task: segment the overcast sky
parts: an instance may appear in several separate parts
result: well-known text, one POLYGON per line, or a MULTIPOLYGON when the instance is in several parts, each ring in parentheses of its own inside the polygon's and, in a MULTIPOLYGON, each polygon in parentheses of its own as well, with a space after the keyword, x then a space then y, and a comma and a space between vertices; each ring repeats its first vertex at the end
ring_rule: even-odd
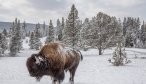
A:
POLYGON ((0 0, 0 21, 7 21, 12 22, 15 18, 16 17, 20 19, 21 21, 25 20, 27 22, 32 23, 36 23, 38 22, 43 23, 45 20, 46 24, 48 24, 50 19, 52 19, 54 23, 58 19, 56 18, 67 17, 70 10, 72 4, 76 4, 75 5, 79 13, 79 17, 82 19, 86 18, 86 17, 90 18, 94 16, 100 11, 108 14, 112 16, 115 16, 122 19, 125 16, 139 17, 143 20, 146 20, 146 0, 0 0))

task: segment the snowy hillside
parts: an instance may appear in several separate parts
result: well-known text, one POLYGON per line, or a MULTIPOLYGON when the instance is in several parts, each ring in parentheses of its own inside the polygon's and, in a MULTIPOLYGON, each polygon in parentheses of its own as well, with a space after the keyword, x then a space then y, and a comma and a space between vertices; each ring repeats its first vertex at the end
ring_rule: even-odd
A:
MULTIPOLYGON (((111 65, 107 60, 112 56, 113 49, 108 49, 104 51, 104 55, 99 56, 96 49, 91 49, 85 52, 86 51, 81 51, 84 57, 84 59, 80 64, 77 70, 75 78, 75 84, 146 84, 146 79, 145 81, 146 75, 146 58, 145 60, 146 54, 146 50, 144 49, 127 48, 126 51, 128 55, 128 58, 133 62, 129 64, 128 65, 116 67, 111 65)), ((28 43, 26 43, 29 38, 26 38, 23 43, 24 49, 24 50, 19 53, 18 56, 19 57, 1 57, 0 60, 0 67, 1 65, 0 72, 0 84, 51 84, 51 82, 50 77, 47 76, 43 77, 41 81, 40 82, 36 82, 35 78, 30 77, 26 67, 26 59, 33 53, 37 53, 37 51, 33 50, 29 50, 29 48, 28 43)), ((66 75, 65 79, 62 84, 69 84, 68 79, 69 81, 69 75, 67 72, 66 75)), ((44 37, 41 41, 42 41, 45 39, 44 37)))

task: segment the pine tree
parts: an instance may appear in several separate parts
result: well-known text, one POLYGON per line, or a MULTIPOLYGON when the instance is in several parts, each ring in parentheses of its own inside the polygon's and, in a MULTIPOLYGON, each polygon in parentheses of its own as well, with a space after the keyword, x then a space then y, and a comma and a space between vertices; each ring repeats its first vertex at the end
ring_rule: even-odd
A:
POLYGON ((35 40, 34 49, 39 50, 41 48, 42 44, 39 38, 35 37, 35 40))
POLYGON ((113 57, 111 59, 107 60, 115 66, 119 66, 124 65, 131 62, 131 61, 127 59, 127 55, 125 51, 125 48, 123 48, 123 44, 121 43, 123 38, 121 37, 119 37, 119 42, 117 44, 115 51, 113 53, 113 57))
POLYGON ((43 26, 42 35, 44 38, 47 34, 46 33, 46 25, 44 21, 43 26))
POLYGON ((82 21, 78 19, 76 22, 76 32, 77 30, 76 35, 77 44, 75 45, 77 49, 81 49, 82 45, 81 38, 81 31, 82 25, 82 21))
POLYGON ((141 26, 140 39, 140 40, 142 44, 142 46, 140 47, 145 48, 146 48, 146 26, 143 20, 143 24, 141 26))
POLYGON ((16 38, 17 40, 15 32, 16 28, 15 30, 16 26, 15 24, 17 23, 17 19, 16 17, 15 22, 12 23, 12 26, 10 32, 10 41, 9 46, 10 54, 9 52, 10 56, 16 56, 17 50, 17 42, 16 38))
POLYGON ((7 45, 8 41, 7 43, 6 36, 1 33, 0 34, 0 56, 2 56, 7 49, 8 46, 7 45))
POLYGON ((127 20, 124 16, 123 25, 123 36, 125 37, 126 36, 126 32, 127 24, 126 25, 127 21, 125 20, 127 20))
POLYGON ((34 49, 35 47, 34 48, 35 41, 35 37, 33 32, 32 31, 29 42, 30 49, 34 49))
POLYGON ((18 46, 17 51, 19 52, 22 48, 22 39, 21 34, 22 36, 21 31, 20 21, 19 19, 16 27, 16 31, 17 41, 17 48, 18 46))
POLYGON ((17 52, 18 53, 22 48, 22 42, 21 38, 20 25, 20 20, 16 20, 18 19, 16 18, 14 23, 13 21, 11 32, 10 42, 9 46, 10 50, 10 54, 11 56, 15 56, 17 52))
POLYGON ((22 25, 22 31, 21 29, 22 33, 22 37, 24 40, 27 35, 26 26, 26 22, 24 21, 22 25))
POLYGON ((69 34, 68 30, 69 32, 68 27, 68 20, 66 19, 64 28, 62 32, 63 43, 67 43, 66 44, 68 43, 68 38, 67 40, 68 37, 68 32, 69 34))
POLYGON ((77 26, 76 27, 78 18, 78 13, 77 8, 76 10, 74 3, 71 8, 71 10, 68 16, 68 20, 65 21, 67 21, 66 28, 64 30, 65 34, 64 38, 65 36, 64 41, 66 45, 67 43, 67 45, 72 47, 75 48, 77 43, 78 43, 78 31, 79 33, 77 26))
POLYGON ((35 34, 36 33, 38 38, 41 38, 42 36, 40 23, 36 24, 35 34))
POLYGON ((81 38, 82 48, 85 50, 89 49, 88 48, 89 45, 90 47, 91 34, 91 25, 89 21, 89 18, 86 18, 82 26, 81 31, 81 38))
POLYGON ((55 40, 54 28, 52 22, 52 20, 50 20, 49 29, 48 33, 49 32, 47 39, 46 37, 46 43, 45 41, 46 44, 55 40))
POLYGON ((64 18, 62 16, 62 20, 61 27, 59 30, 59 33, 58 37, 59 41, 63 41, 63 32, 65 25, 64 18))
POLYGON ((42 44, 40 40, 40 33, 39 28, 40 30, 40 26, 39 22, 36 26, 34 37, 34 49, 39 50, 41 48, 42 44))
POLYGON ((99 55, 101 55, 103 50, 114 45, 115 41, 114 39, 116 39, 116 36, 120 34, 118 33, 122 31, 121 30, 118 21, 115 17, 112 17, 108 15, 101 12, 99 12, 96 17, 97 18, 93 18, 92 24, 92 28, 93 27, 91 31, 92 31, 91 43, 90 43, 92 47, 97 48, 99 51, 99 55))
POLYGON ((59 35, 61 31, 61 23, 59 19, 57 19, 57 25, 55 29, 55 39, 58 40, 59 40, 59 35))
POLYGON ((2 33, 3 33, 3 35, 7 37, 8 34, 6 29, 4 29, 2 33))
POLYGON ((62 24, 58 18, 57 23, 57 28, 56 26, 57 30, 57 40, 61 41, 62 39, 62 31, 64 24, 64 19, 62 17, 62 24))
POLYGON ((140 32, 140 22, 139 18, 126 17, 128 18, 124 18, 123 27, 123 31, 125 38, 125 46, 128 47, 138 47, 139 46, 139 42, 138 42, 140 38, 139 34, 140 32))
POLYGON ((10 43, 9 46, 10 44, 9 48, 10 52, 10 56, 16 56, 17 52, 17 40, 16 36, 12 36, 14 37, 11 37, 10 43))

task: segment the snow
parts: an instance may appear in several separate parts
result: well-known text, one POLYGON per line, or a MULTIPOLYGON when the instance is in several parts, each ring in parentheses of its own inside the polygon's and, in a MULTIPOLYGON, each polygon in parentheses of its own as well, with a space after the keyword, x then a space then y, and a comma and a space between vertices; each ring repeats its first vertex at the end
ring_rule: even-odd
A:
MULTIPOLYGON (((126 48, 127 55, 128 57, 132 62, 124 66, 118 66, 120 67, 112 66, 108 61, 108 59, 112 57, 112 53, 114 50, 114 48, 112 48, 104 51, 104 54, 100 56, 98 54, 98 50, 96 49, 90 49, 87 51, 81 51, 84 57, 83 61, 81 61, 77 70, 75 77, 75 84, 146 84, 146 60, 145 58, 139 58, 142 57, 146 57, 146 49, 128 48, 126 48), (136 56, 137 58, 134 57, 136 56)), ((46 76, 43 77, 40 82, 37 82, 34 77, 30 77, 26 67, 26 61, 29 56, 33 53, 37 53, 39 51, 34 50, 30 50, 27 43, 26 44, 24 40, 24 45, 22 46, 25 46, 24 51, 23 49, 20 53, 19 52, 17 57, 1 57, 0 60, 0 67, 1 65, 0 72, 0 84, 51 84, 51 80, 50 77, 46 76)), ((62 84, 69 84, 69 73, 66 73, 65 79, 62 84)))

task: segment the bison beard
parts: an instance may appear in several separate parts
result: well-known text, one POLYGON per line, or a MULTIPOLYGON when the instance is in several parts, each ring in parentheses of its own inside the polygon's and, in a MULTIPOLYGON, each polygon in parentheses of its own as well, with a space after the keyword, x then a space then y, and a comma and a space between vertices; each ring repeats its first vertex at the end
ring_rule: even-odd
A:
POLYGON ((50 43, 46 45, 40 50, 41 51, 37 54, 32 54, 27 60, 27 66, 30 76, 35 77, 36 77, 37 80, 39 80, 43 77, 41 76, 47 75, 51 76, 53 78, 52 82, 55 83, 56 83, 57 80, 59 83, 64 80, 64 75, 65 77, 64 71, 69 71, 70 73, 70 82, 73 83, 74 81, 74 76, 77 68, 81 58, 82 61, 83 58, 80 52, 80 51, 75 50, 70 48, 65 48, 62 44, 58 43, 50 43))

